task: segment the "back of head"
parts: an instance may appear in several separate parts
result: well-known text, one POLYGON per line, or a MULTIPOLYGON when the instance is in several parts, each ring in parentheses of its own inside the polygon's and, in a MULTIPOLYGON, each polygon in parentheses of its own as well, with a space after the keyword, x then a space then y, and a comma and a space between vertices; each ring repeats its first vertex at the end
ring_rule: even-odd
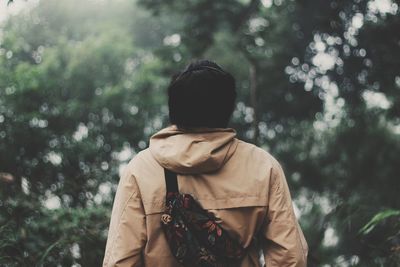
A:
POLYGON ((190 64, 182 71, 176 75, 174 75, 168 88, 168 96, 169 114, 170 122, 180 127, 198 127, 221 128, 227 127, 234 108, 236 98, 235 81, 232 75, 225 71, 218 65, 212 61, 204 60, 199 60, 190 64))

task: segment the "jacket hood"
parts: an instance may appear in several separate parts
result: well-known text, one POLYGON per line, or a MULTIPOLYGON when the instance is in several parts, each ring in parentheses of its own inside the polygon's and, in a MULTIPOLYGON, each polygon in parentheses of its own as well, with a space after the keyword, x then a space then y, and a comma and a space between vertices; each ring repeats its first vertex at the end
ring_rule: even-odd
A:
POLYGON ((235 151, 238 143, 235 130, 231 128, 178 128, 175 124, 163 129, 151 136, 149 144, 149 148, 153 156, 160 165, 177 173, 188 174, 204 173, 216 171, 220 168, 228 161, 235 151))

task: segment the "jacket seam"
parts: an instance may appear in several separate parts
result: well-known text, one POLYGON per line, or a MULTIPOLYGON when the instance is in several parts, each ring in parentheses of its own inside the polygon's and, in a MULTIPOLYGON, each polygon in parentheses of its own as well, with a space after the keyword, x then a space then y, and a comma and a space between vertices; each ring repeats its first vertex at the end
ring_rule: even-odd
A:
POLYGON ((237 140, 236 138, 232 138, 234 139, 232 140, 224 157, 223 161, 221 161, 220 166, 217 168, 220 169, 226 164, 226 160, 227 161, 234 155, 232 154, 230 155, 228 159, 227 158, 229 153, 231 149, 235 149, 234 153, 236 151, 238 144, 237 140))
POLYGON ((293 210, 291 210, 292 221, 293 220, 295 220, 295 224, 294 226, 296 229, 296 237, 297 241, 300 245, 302 258, 303 261, 306 261, 306 257, 305 256, 303 244, 300 237, 299 228, 297 224, 297 219, 294 214, 293 210))
MULTIPOLYGON (((108 253, 109 255, 109 257, 113 258, 112 253, 113 250, 116 242, 121 233, 120 232, 118 229, 121 224, 121 219, 124 214, 125 214, 126 210, 127 207, 132 198, 135 193, 135 191, 133 191, 125 203, 122 210, 121 214, 118 219, 118 223, 116 229, 117 229, 117 233, 113 239, 108 253)), ((133 182, 134 177, 131 173, 130 175, 130 181, 132 180, 133 182)), ((107 265, 109 262, 109 258, 106 263, 107 265)))
MULTIPOLYGON (((194 199, 202 201, 213 200, 228 200, 239 199, 250 199, 248 198, 255 199, 266 199, 266 197, 258 196, 249 196, 245 195, 245 196, 238 197, 220 198, 196 198, 194 199)), ((142 201, 144 205, 145 204, 154 204, 165 203, 165 202, 164 198, 163 200, 155 201, 156 200, 148 201, 142 201)), ((269 206, 264 204, 264 205, 261 206, 269 206)))
MULTIPOLYGON (((297 219, 295 216, 293 209, 293 203, 291 202, 289 207, 285 207, 287 208, 289 208, 290 218, 291 216, 291 221, 294 222, 293 228, 294 227, 295 227, 296 237, 296 241, 299 245, 300 244, 302 259, 303 261, 307 260, 305 258, 304 249, 300 236, 299 229, 297 225, 297 219)), ((284 185, 282 183, 280 187, 276 189, 280 193, 282 194, 285 199, 285 201, 283 202, 287 203, 287 192, 283 192, 285 191, 284 185)), ((280 173, 284 173, 283 169, 280 164, 276 167, 282 172, 280 173)), ((278 176, 280 176, 276 173, 275 175, 278 176)), ((278 181, 274 182, 277 183, 278 181)))

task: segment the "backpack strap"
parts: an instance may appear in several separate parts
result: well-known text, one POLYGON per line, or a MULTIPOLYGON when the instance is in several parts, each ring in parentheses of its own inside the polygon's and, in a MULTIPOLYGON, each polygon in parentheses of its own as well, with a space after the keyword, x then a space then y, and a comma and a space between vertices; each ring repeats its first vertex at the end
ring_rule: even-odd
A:
POLYGON ((174 193, 179 193, 178 186, 177 178, 177 174, 165 168, 164 169, 165 179, 167 192, 166 192, 167 194, 171 192, 174 193))

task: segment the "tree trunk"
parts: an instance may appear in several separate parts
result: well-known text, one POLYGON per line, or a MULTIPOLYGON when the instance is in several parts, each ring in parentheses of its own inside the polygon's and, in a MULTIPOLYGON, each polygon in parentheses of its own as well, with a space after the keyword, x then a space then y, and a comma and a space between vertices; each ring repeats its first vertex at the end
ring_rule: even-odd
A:
POLYGON ((254 133, 253 136, 253 143, 258 146, 259 132, 259 128, 258 126, 259 122, 258 118, 257 97, 257 86, 258 88, 257 79, 257 71, 256 64, 250 61, 249 72, 250 92, 250 104, 253 109, 253 118, 252 125, 254 133))

